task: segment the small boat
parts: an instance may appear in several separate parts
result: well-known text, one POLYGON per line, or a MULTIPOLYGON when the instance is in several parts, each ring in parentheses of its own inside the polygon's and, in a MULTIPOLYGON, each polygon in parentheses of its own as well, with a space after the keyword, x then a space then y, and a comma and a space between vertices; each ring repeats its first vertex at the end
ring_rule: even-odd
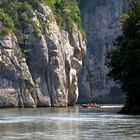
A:
POLYGON ((90 103, 92 104, 81 104, 82 107, 89 108, 100 108, 101 106, 95 103, 90 103))

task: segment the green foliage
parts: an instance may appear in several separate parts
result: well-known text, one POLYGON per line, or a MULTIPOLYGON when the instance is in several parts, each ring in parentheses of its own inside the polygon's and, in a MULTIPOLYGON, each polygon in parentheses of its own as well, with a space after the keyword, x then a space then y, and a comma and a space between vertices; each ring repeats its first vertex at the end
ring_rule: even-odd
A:
MULTIPOLYGON (((7 14, 7 20, 10 26, 6 26, 8 30, 7 31, 6 33, 8 33, 12 31, 14 32, 16 27, 17 29, 20 25, 21 19, 23 20, 24 19, 28 20, 26 19, 29 18, 27 19, 31 18, 27 15, 29 15, 27 11, 31 10, 32 8, 32 7, 28 2, 12 0, 2 0, 1 4, 0 2, 0 7, 4 12, 6 16, 7 14)), ((1 32, 3 32, 3 28, 4 30, 5 28, 4 24, 1 28, 1 32)))
POLYGON ((133 0, 131 3, 131 12, 125 15, 126 18, 124 18, 122 27, 123 35, 118 37, 113 44, 117 47, 111 51, 108 55, 108 59, 111 59, 108 63, 110 70, 109 74, 108 74, 114 81, 119 82, 124 93, 126 94, 127 98, 127 102, 124 108, 123 109, 124 112, 131 113, 139 113, 140 115, 140 103, 139 99, 140 89, 140 0, 133 0))
POLYGON ((9 17, 6 13, 5 14, 3 9, 0 9, 0 33, 6 34, 11 31, 14 31, 15 29, 13 21, 11 18, 12 17, 9 17))
POLYGON ((58 23, 62 29, 69 30, 67 31, 72 31, 74 27, 75 22, 77 24, 80 29, 81 27, 81 22, 80 13, 76 0, 56 0, 54 3, 55 10, 54 10, 58 23))
POLYGON ((81 27, 81 22, 80 13, 76 0, 27 0, 1 0, 0 5, 1 11, 2 9, 4 14, 5 12, 5 19, 7 23, 8 21, 8 25, 3 25, 3 23, 0 23, 1 29, 0 27, 1 32, 5 32, 6 31, 7 33, 15 30, 14 26, 17 28, 22 28, 21 26, 21 22, 24 21, 26 21, 26 23, 30 24, 34 23, 29 19, 31 19, 31 15, 30 13, 31 9, 37 9, 40 3, 44 3, 50 6, 53 12, 56 17, 58 23, 61 28, 65 30, 70 31, 74 30, 74 26, 75 22, 78 26, 78 27, 83 35, 84 37, 85 35, 81 27), (11 26, 10 24, 11 22, 11 26))

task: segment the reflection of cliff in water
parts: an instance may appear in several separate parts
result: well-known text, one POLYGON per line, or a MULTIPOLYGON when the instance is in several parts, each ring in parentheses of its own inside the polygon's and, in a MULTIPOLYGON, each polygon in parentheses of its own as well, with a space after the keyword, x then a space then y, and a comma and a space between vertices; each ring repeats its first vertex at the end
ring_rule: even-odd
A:
MULTIPOLYGON (((109 77, 107 77, 108 69, 106 65, 105 65, 107 61, 106 56, 107 52, 113 47, 113 45, 112 41, 120 34, 121 34, 120 18, 124 11, 124 4, 125 0, 89 0, 83 1, 85 0, 80 0, 81 11, 82 15, 83 26, 87 35, 87 55, 84 61, 83 69, 81 70, 81 74, 79 80, 79 91, 80 93, 79 98, 79 102, 87 102, 91 101, 96 98, 96 99, 101 98, 101 97, 106 99, 110 98, 110 95, 115 91, 111 89, 115 87, 117 91, 118 86, 117 86, 111 81, 109 77)), ((122 95, 118 94, 118 98, 116 95, 115 97, 119 99, 120 99, 122 95)))

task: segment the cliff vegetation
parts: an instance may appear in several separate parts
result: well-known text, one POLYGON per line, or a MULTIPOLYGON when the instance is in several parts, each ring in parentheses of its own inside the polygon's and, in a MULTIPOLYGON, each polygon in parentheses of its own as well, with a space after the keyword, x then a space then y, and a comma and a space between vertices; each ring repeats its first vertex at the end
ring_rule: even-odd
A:
POLYGON ((29 1, 23 0, 1 0, 0 5, 0 13, 1 17, 0 26, 0 33, 7 33, 12 31, 16 32, 16 28, 21 28, 22 25, 19 23, 24 20, 25 21, 33 26, 35 26, 33 22, 32 20, 31 22, 31 17, 30 10, 33 9, 37 9, 40 3, 44 3, 50 6, 56 18, 58 25, 63 29, 68 31, 72 31, 74 28, 74 27, 76 23, 80 31, 83 35, 85 37, 84 31, 82 30, 81 26, 81 22, 80 13, 76 0, 27 0, 29 1))
POLYGON ((76 0, 1 0, 0 3, 0 107, 20 107, 61 106, 74 105, 77 100, 78 96, 78 90, 77 83, 78 75, 82 66, 82 60, 86 52, 85 43, 81 33, 83 33, 80 23, 81 23, 80 15, 76 0))

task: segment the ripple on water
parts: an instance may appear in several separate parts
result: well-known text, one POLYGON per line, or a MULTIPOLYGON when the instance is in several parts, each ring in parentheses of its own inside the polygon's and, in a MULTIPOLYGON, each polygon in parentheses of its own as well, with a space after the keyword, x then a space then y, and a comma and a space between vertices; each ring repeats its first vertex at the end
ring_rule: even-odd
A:
POLYGON ((0 111, 0 140, 28 140, 26 139, 35 140, 57 140, 55 139, 62 140, 69 140, 73 139, 78 140, 113 140, 111 139, 118 140, 139 140, 140 136, 140 116, 124 115, 116 114, 117 111, 116 108, 113 111, 108 109, 107 110, 103 109, 97 110, 90 109, 86 109, 79 107, 74 107, 72 108, 47 108, 31 110, 32 109, 26 109, 21 111, 19 110, 9 111, 11 110, 5 111, 0 111))

